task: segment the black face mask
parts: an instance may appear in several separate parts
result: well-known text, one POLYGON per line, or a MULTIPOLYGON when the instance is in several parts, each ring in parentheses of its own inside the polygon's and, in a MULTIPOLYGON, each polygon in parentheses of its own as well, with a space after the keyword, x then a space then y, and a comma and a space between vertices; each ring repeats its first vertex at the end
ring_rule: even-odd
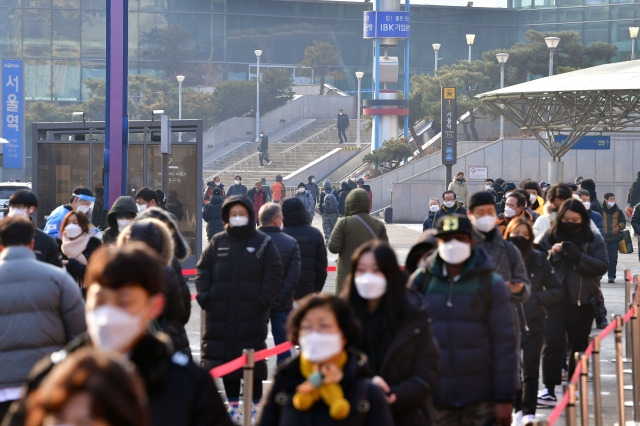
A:
POLYGON ((569 234, 577 234, 582 229, 582 225, 581 223, 569 222, 560 222, 560 227, 564 233, 569 234))
POLYGON ((464 178, 461 178, 457 179, 457 182, 461 184, 464 183, 465 179, 464 181, 464 178))
POLYGON ((509 237, 508 240, 514 244, 520 251, 523 255, 524 254, 531 250, 532 243, 526 238, 522 236, 515 236, 513 237, 509 237))

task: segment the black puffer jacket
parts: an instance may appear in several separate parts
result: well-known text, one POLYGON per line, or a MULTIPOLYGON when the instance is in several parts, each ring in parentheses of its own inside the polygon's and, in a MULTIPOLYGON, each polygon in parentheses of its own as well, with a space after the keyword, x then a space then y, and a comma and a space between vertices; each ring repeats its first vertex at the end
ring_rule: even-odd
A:
POLYGON ((284 219, 284 227, 283 231, 294 238, 298 242, 301 258, 301 271, 296 288, 294 292, 294 299, 300 299, 308 294, 321 291, 325 283, 327 275, 326 269, 328 264, 326 247, 323 234, 316 228, 308 224, 306 220, 306 212, 304 204, 298 199, 294 197, 286 197, 281 202, 284 219))
MULTIPOLYGON (((150 426, 172 426, 176 425, 195 426, 207 426, 214 425, 229 426, 233 425, 226 411, 221 398, 211 377, 207 372, 198 367, 183 354, 173 354, 167 336, 161 333, 155 335, 147 334, 137 343, 129 356, 144 383, 149 401, 150 426)), ((67 355, 81 348, 91 346, 91 341, 86 333, 71 342, 62 350, 41 360, 32 370, 26 386, 27 396, 36 389, 51 370, 65 359, 67 355)), ((5 418, 3 425, 16 426, 24 424, 25 407, 21 405, 20 409, 5 418)))
POLYGON ((287 426, 291 425, 302 426, 321 426, 338 424, 348 426, 390 426, 394 424, 388 404, 384 398, 381 390, 367 379, 366 357, 351 353, 343 369, 344 375, 340 385, 351 407, 348 417, 341 421, 334 420, 330 417, 327 405, 322 401, 318 401, 307 411, 299 411, 293 406, 292 399, 298 386, 305 380, 300 371, 300 361, 299 357, 294 358, 285 364, 275 375, 272 386, 263 400, 263 408, 258 420, 257 424, 261 426, 287 426))
POLYGON ((258 229, 271 237, 277 248, 283 264, 284 280, 282 286, 275 299, 271 309, 272 312, 285 312, 293 309, 293 295, 300 275, 301 265, 301 260, 299 247, 297 241, 292 237, 282 232, 278 226, 262 226, 258 229))
MULTIPOLYGON (((254 228, 255 216, 250 199, 245 196, 231 196, 223 203, 222 214, 223 221, 228 224, 230 208, 239 203, 248 209, 250 215, 248 225, 236 227, 225 226, 225 232, 215 235, 203 252, 198 262, 196 280, 197 302, 206 312, 206 320, 202 334, 201 365, 207 369, 213 368, 241 355, 243 349, 252 348, 257 350, 266 348, 267 326, 271 306, 283 283, 283 268, 279 253, 271 238, 254 228)), ((230 375, 234 378, 240 378, 243 372, 239 370, 230 375)))
POLYGON ((341 185, 341 189, 338 194, 338 207, 340 216, 344 216, 345 214, 346 198, 349 193, 352 189, 347 182, 342 182, 341 185))
POLYGON ((104 244, 109 245, 115 244, 119 233, 117 221, 117 214, 122 213, 130 214, 132 218, 137 216, 138 211, 135 199, 129 196, 119 196, 114 202, 107 216, 107 222, 108 228, 104 231, 102 240, 104 244))
POLYGON ((433 413, 432 398, 440 368, 440 351, 431 326, 431 320, 427 312, 426 304, 422 296, 413 291, 407 290, 402 305, 404 318, 392 338, 382 357, 379 375, 387 382, 391 389, 391 393, 396 395, 396 402, 391 407, 396 425, 411 426, 423 426, 433 424, 432 413, 433 413))
POLYGON ((209 201, 205 204, 202 215, 202 218, 207 224, 206 230, 209 241, 213 235, 224 230, 224 224, 222 220, 221 213, 222 205, 224 201, 221 195, 212 195, 209 201))

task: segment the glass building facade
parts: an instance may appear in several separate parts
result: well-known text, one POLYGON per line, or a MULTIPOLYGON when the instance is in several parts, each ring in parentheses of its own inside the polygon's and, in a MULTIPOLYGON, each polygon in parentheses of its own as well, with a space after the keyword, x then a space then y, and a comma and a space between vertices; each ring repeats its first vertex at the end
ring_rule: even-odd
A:
MULTIPOLYGON (((129 73, 164 75, 172 79, 178 74, 186 75, 185 86, 211 86, 228 79, 249 79, 255 62, 254 49, 262 50, 261 66, 283 66, 291 68, 302 61, 305 49, 315 40, 333 43, 343 61, 332 69, 328 82, 351 93, 356 90, 355 70, 366 71, 362 88, 369 88, 372 62, 372 41, 362 39, 362 12, 371 9, 371 3, 353 3, 276 0, 129 0, 129 73)), ((573 30, 580 33, 585 44, 602 41, 619 46, 618 60, 626 60, 632 47, 627 27, 639 25, 640 1, 626 0, 511 0, 509 7, 498 9, 465 7, 411 6, 410 73, 432 73, 434 56, 431 43, 440 43, 441 65, 467 59, 466 33, 476 33, 471 58, 478 59, 483 51, 508 47, 521 40, 526 30, 551 31, 573 30)), ((25 101, 58 101, 81 102, 87 99, 88 91, 82 82, 89 78, 105 79, 106 33, 106 13, 104 0, 0 0, 0 59, 23 59, 25 74, 25 101)), ((403 65, 403 46, 401 41, 398 49, 391 49, 390 55, 399 56, 403 65)))

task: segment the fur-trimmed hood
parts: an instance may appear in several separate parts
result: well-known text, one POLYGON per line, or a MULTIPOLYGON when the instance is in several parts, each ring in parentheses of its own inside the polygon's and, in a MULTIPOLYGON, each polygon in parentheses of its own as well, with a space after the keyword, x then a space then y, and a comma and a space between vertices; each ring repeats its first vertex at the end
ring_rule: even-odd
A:
POLYGON ((171 213, 158 207, 148 208, 138 215, 136 219, 143 218, 154 218, 158 219, 168 226, 171 232, 173 239, 175 257, 179 260, 184 260, 191 254, 190 249, 186 241, 180 232, 178 225, 171 213))
POLYGON ((137 218, 118 235, 117 246, 123 246, 129 241, 142 241, 158 252, 161 262, 166 266, 170 266, 174 255, 174 245, 172 236, 168 226, 158 219, 152 218, 137 218))

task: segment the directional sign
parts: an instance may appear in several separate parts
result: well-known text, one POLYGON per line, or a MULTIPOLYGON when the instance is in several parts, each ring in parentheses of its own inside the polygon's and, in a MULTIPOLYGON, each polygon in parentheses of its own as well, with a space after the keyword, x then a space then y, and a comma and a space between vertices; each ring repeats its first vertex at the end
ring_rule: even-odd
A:
MULTIPOLYGON (((578 142, 570 149, 579 150, 610 150, 610 136, 599 136, 585 136, 578 140, 578 142)), ((557 143, 563 143, 567 139, 567 135, 555 135, 554 138, 557 143)))
POLYGON ((442 102, 441 111, 441 124, 442 156, 442 165, 454 165, 457 161, 457 112, 456 89, 452 87, 441 87, 442 102))
POLYGON ((403 11, 365 11, 363 22, 363 38, 367 39, 376 38, 409 38, 410 30, 410 25, 409 12, 403 11))

